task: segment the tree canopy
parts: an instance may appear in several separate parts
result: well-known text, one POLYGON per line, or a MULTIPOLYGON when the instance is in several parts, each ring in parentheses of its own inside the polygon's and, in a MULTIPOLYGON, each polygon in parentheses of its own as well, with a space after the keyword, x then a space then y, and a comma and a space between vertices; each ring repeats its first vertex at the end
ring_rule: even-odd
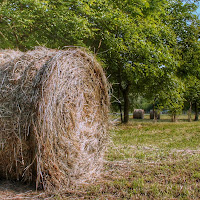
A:
POLYGON ((187 1, 177 0, 173 1, 161 0, 126 0, 122 1, 116 0, 45 0, 2 0, 0 8, 0 40, 1 48, 17 48, 23 51, 27 50, 39 45, 51 48, 62 48, 65 46, 82 46, 87 48, 94 52, 103 62, 110 82, 113 84, 113 96, 118 99, 117 104, 120 110, 123 108, 124 117, 123 121, 128 123, 130 106, 130 95, 139 94, 153 101, 159 101, 160 105, 166 106, 180 110, 182 108, 184 100, 189 98, 183 98, 184 89, 189 89, 183 86, 185 79, 190 76, 195 76, 195 80, 200 80, 200 33, 200 22, 198 18, 194 13, 197 8, 196 1, 187 1))

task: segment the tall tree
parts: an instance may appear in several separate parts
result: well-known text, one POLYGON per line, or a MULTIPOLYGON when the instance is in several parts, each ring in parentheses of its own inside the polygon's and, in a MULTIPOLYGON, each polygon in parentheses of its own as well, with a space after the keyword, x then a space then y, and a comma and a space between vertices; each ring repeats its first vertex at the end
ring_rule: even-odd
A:
POLYGON ((94 39, 90 46, 95 48, 97 50, 98 54, 107 64, 107 72, 110 76, 110 80, 114 85, 115 96, 122 97, 124 110, 124 122, 128 122, 129 118, 129 96, 130 92, 140 92, 145 84, 149 84, 149 80, 153 80, 158 78, 165 71, 165 75, 169 71, 170 73, 175 64, 174 52, 172 47, 175 40, 172 30, 165 25, 162 21, 161 18, 165 11, 163 8, 166 2, 164 1, 133 1, 107 1, 94 1, 89 6, 92 11, 86 16, 91 23, 91 27, 95 30, 94 39), (102 12, 98 12, 99 9, 102 12))
POLYGON ((195 76, 191 76, 193 75, 189 76, 185 79, 186 90, 184 94, 186 100, 188 105, 189 105, 189 121, 191 121, 191 111, 194 110, 195 114, 195 121, 198 121, 199 117, 199 113, 200 99, 200 80, 195 76))
POLYGON ((200 34, 200 21, 195 14, 197 7, 197 2, 199 2, 195 0, 185 1, 177 0, 171 2, 171 5, 168 10, 170 14, 168 18, 167 24, 172 27, 177 36, 177 44, 176 48, 179 55, 179 66, 177 69, 176 75, 181 78, 184 83, 186 83, 186 87, 185 98, 190 106, 189 112, 191 113, 192 108, 192 104, 195 104, 195 113, 196 111, 195 119, 198 120, 198 102, 199 92, 198 85, 200 77, 200 40, 199 42, 200 34))

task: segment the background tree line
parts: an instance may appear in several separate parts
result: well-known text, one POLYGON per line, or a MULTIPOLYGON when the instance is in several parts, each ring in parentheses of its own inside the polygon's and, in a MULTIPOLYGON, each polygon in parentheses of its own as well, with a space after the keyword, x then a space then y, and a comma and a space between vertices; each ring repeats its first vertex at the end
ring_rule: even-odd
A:
POLYGON ((27 50, 39 45, 45 46, 51 48, 62 48, 69 45, 86 47, 97 55, 102 62, 113 88, 113 92, 111 100, 113 109, 121 110, 123 122, 128 122, 129 118, 130 103, 139 96, 141 96, 149 100, 155 108, 168 108, 174 117, 182 110, 184 105, 190 110, 194 107, 196 114, 195 120, 198 120, 200 98, 200 21, 194 13, 197 8, 198 0, 192 0, 189 1, 179 0, 88 0, 1 0, 0 11, 0 48, 17 48, 23 51, 27 50))

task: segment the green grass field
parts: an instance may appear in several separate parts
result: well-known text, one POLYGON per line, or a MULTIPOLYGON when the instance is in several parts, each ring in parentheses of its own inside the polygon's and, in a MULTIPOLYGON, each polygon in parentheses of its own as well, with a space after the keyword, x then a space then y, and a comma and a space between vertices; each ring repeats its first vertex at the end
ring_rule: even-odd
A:
MULTIPOLYGON (((131 119, 129 124, 125 125, 119 125, 114 127, 110 130, 111 138, 111 144, 107 152, 106 158, 105 169, 101 178, 101 179, 94 184, 80 188, 81 192, 76 191, 76 195, 74 192, 74 198, 78 196, 87 199, 200 199, 200 122, 187 122, 187 116, 183 116, 179 117, 179 122, 174 123, 170 122, 170 118, 166 115, 159 121, 155 123, 146 116, 144 120, 135 120, 131 119)), ((73 197, 73 195, 69 197, 63 196, 65 199, 73 197)))
POLYGON ((129 165, 129 170, 119 170, 119 178, 113 182, 120 184, 117 186, 122 189, 116 190, 117 197, 127 199, 131 198, 146 199, 200 199, 200 122, 186 122, 184 118, 176 123, 169 122, 169 119, 158 121, 156 124, 149 120, 133 120, 127 125, 121 125, 110 131, 114 142, 114 146, 110 148, 108 155, 108 160, 112 162, 120 161, 122 165, 129 165))

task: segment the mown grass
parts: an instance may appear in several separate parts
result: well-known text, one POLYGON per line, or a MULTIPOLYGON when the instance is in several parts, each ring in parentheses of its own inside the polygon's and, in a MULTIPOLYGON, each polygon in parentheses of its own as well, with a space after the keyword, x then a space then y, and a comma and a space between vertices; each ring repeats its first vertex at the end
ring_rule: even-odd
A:
POLYGON ((200 149, 200 122, 176 122, 178 123, 164 122, 166 123, 160 122, 154 123, 150 122, 134 121, 133 120, 127 125, 123 125, 119 126, 111 131, 112 139, 114 143, 118 148, 118 152, 113 148, 108 156, 109 159, 113 159, 132 158, 136 154, 131 152, 139 152, 139 154, 146 156, 150 153, 158 154, 158 152, 162 152, 166 153, 170 151, 177 151, 196 150, 200 149))
POLYGON ((143 120, 131 120, 129 124, 125 125, 119 125, 110 130, 113 143, 110 147, 107 153, 107 161, 105 171, 101 181, 88 187, 87 188, 87 198, 100 199, 200 199, 200 122, 187 122, 185 118, 176 123, 172 123, 166 116, 166 119, 155 123, 147 119, 143 120))
MULTIPOLYGON (((131 119, 129 123, 125 125, 121 124, 111 127, 110 132, 111 141, 107 151, 105 159, 104 171, 102 172, 101 177, 92 184, 84 185, 62 192, 49 194, 47 199, 53 199, 57 200, 64 199, 140 199, 182 199, 200 199, 200 122, 187 122, 187 116, 183 116, 179 117, 179 121, 175 123, 170 122, 170 118, 166 114, 162 119, 155 123, 146 116, 144 120, 135 120, 131 119)), ((38 199, 42 199, 41 195, 38 199)))
POLYGON ((162 119, 155 123, 146 116, 144 120, 135 120, 131 119, 129 123, 125 125, 121 124, 113 127, 110 131, 111 138, 111 142, 106 155, 105 169, 100 179, 93 184, 82 186, 70 193, 60 194, 54 199, 200 199, 200 122, 187 122, 187 116, 180 116, 178 122, 172 123, 169 116, 165 115, 162 119))

